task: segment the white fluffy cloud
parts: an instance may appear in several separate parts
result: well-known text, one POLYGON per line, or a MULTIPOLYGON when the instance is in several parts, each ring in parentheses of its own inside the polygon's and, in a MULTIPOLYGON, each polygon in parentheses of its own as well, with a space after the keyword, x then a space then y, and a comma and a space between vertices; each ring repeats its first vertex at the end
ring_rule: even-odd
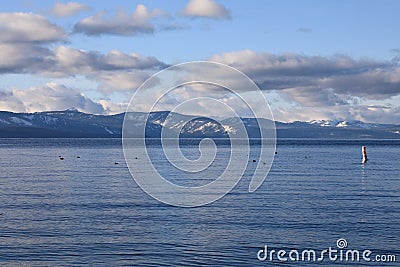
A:
POLYGON ((230 13, 226 8, 219 4, 214 0, 190 0, 185 7, 181 12, 184 16, 193 17, 199 17, 216 19, 225 18, 225 19, 230 18, 230 13))
POLYGON ((373 99, 383 99, 392 97, 400 94, 400 66, 391 62, 362 59, 354 59, 350 57, 342 55, 336 55, 332 57, 313 56, 309 56, 297 54, 288 54, 278 55, 267 53, 259 53, 249 50, 246 50, 213 56, 211 60, 227 64, 237 68, 247 74, 259 85, 262 90, 286 90, 287 95, 292 94, 297 100, 301 99, 303 105, 308 100, 315 101, 316 94, 326 95, 320 98, 326 104, 342 104, 342 99, 339 95, 345 95, 373 99), (330 97, 325 97, 328 93, 330 97))
POLYGON ((57 47, 53 50, 40 46, 23 43, 23 44, 0 44, 0 57, 3 59, 0 62, 0 73, 26 73, 50 77, 72 77, 76 75, 83 75, 90 79, 98 82, 100 91, 104 93, 110 93, 116 91, 122 91, 135 89, 154 72, 168 66, 154 57, 149 57, 136 53, 124 53, 114 50, 104 54, 94 51, 77 50, 70 47, 62 46, 57 47))
POLYGON ((59 46, 54 51, 53 60, 55 64, 52 69, 46 71, 51 72, 59 72, 65 75, 84 74, 88 75, 93 74, 99 71, 107 71, 130 70, 134 69, 139 70, 156 68, 155 69, 165 66, 167 66, 154 57, 148 57, 135 53, 128 54, 113 50, 106 54, 102 54, 98 52, 92 51, 79 50, 63 46, 59 46))
MULTIPOLYGON (((0 74, 27 74, 44 77, 59 78, 67 78, 82 75, 86 78, 98 83, 98 90, 106 95, 118 91, 135 90, 151 73, 167 66, 156 58, 135 53, 125 53, 115 50, 105 53, 75 49, 68 46, 54 46, 54 42, 66 41, 66 33, 62 28, 52 23, 46 18, 40 15, 29 13, 0 13, 0 74)), ((93 30, 96 25, 90 24, 91 21, 98 26, 109 24, 111 28, 116 30, 117 35, 119 30, 126 31, 119 34, 134 34, 138 31, 153 29, 150 19, 163 14, 159 9, 150 11, 143 5, 138 5, 133 13, 128 15, 121 11, 115 18, 103 21, 94 19, 83 20, 83 26, 89 26, 88 31, 93 30)), ((7 105, 11 110, 31 111, 39 107, 44 98, 38 99, 37 105, 25 105, 21 98, 26 102, 23 93, 28 93, 32 91, 38 92, 38 88, 34 90, 2 92, 1 99, 4 109, 7 105), (32 110, 29 106, 35 106, 32 110)), ((67 16, 87 8, 86 6, 73 2, 63 3, 57 2, 53 7, 52 12, 58 16, 67 16)), ((45 85, 49 92, 55 88, 45 85)), ((48 108, 46 103, 42 108, 48 108)))
POLYGON ((92 100, 78 90, 54 83, 48 83, 41 87, 33 87, 25 90, 15 89, 10 91, 0 92, 0 110, 7 110, 17 112, 36 112, 40 111, 63 110, 70 108, 76 108, 83 112, 98 114, 103 114, 105 111, 104 107, 99 103, 92 100))
POLYGON ((82 11, 85 11, 90 9, 90 7, 84 4, 83 4, 76 2, 70 2, 64 3, 60 2, 56 2, 50 11, 54 16, 59 17, 68 17, 76 14, 82 11))
POLYGON ((43 16, 31 13, 0 13, 0 42, 16 43, 29 42, 51 42, 63 40, 66 36, 66 34, 64 30, 58 26, 52 23, 43 16))
POLYGON ((106 114, 117 114, 125 112, 127 107, 128 103, 116 103, 110 100, 102 99, 98 101, 103 107, 105 111, 106 114))
POLYGON ((294 102, 303 106, 304 107, 330 107, 340 105, 347 105, 353 98, 349 96, 342 95, 337 93, 331 88, 310 88, 306 87, 306 88, 297 87, 297 88, 286 89, 280 91, 280 95, 289 102, 293 101, 294 102))
POLYGON ((140 4, 137 5, 135 10, 132 14, 128 14, 122 11, 118 13, 113 17, 107 17, 107 13, 103 12, 97 13, 96 15, 85 18, 77 23, 74 27, 74 32, 89 35, 102 35, 106 34, 113 35, 132 36, 145 33, 153 33, 156 27, 151 23, 151 19, 162 15, 164 13, 159 9, 149 11, 146 6, 140 4))
MULTIPOLYGON (((237 68, 249 76, 266 92, 275 92, 284 105, 273 105, 274 114, 278 120, 341 119, 357 119, 367 121, 395 122, 400 114, 400 109, 397 105, 383 104, 369 104, 368 101, 385 102, 400 96, 400 62, 398 58, 388 61, 357 59, 342 55, 336 55, 329 57, 287 53, 283 54, 260 53, 249 50, 214 55, 210 60, 224 63, 237 68)), ((115 91, 119 101, 123 101, 122 95, 137 88, 154 72, 169 65, 156 58, 135 53, 126 53, 116 50, 105 53, 77 49, 56 43, 66 41, 66 32, 59 26, 40 15, 29 13, 0 13, 0 74, 11 73, 23 73, 45 77, 68 78, 80 75, 98 84, 98 93, 114 96, 115 91)), ((92 100, 78 90, 54 83, 47 83, 46 85, 25 90, 14 89, 0 92, 0 109, 7 110, 29 112, 48 110, 59 110, 74 107, 89 113, 109 113, 122 112, 125 108, 126 103, 116 103, 109 99, 96 101, 92 100)), ((156 19, 165 15, 160 9, 149 10, 143 5, 138 5, 133 13, 120 12, 112 16, 104 12, 83 19, 74 25, 74 32, 92 36, 107 35, 134 36, 168 29, 156 24, 156 19)), ((213 96, 224 102, 240 107, 239 101, 221 90, 201 85, 193 85, 165 98, 161 108, 167 109, 196 96, 213 96)), ((181 12, 184 16, 217 19, 231 17, 229 11, 214 0, 190 0, 181 12)), ((56 2, 51 10, 53 16, 66 17, 88 9, 85 5, 75 2, 56 2)), ((221 78, 230 86, 242 87, 234 80, 221 74, 221 78)), ((211 108, 205 103, 204 109, 211 108)), ((144 100, 143 105, 151 105, 144 100)))
POLYGON ((272 102, 273 113, 276 119, 284 121, 322 119, 341 119, 379 122, 398 123, 398 116, 400 108, 393 99, 400 96, 400 67, 397 62, 362 59, 356 59, 342 55, 336 55, 331 57, 315 56, 310 56, 299 54, 285 54, 279 55, 267 53, 259 53, 249 50, 214 55, 211 60, 227 64, 237 68, 245 73, 259 85, 260 89, 278 96, 277 104, 272 102), (382 105, 366 104, 370 102, 393 103, 393 105, 387 104, 382 105))
POLYGON ((99 71, 106 71, 156 69, 168 66, 154 57, 147 57, 134 52, 129 54, 114 50, 106 54, 102 54, 96 51, 78 50, 70 47, 62 46, 57 47, 53 50, 41 46, 37 46, 29 44, 0 44, 0 55, 2 59, 0 63, 0 72, 7 73, 22 73, 26 72, 31 73, 42 74, 50 76, 60 76, 89 75, 99 71))
POLYGON ((6 43, 0 43, 0 73, 32 73, 38 70, 48 69, 51 65, 48 59, 49 56, 51 56, 51 52, 46 48, 40 46, 23 43, 12 44, 6 43))
POLYGON ((146 79, 150 77, 150 75, 148 72, 140 71, 124 71, 114 72, 104 71, 94 74, 92 78, 96 80, 100 83, 99 90, 104 93, 111 93, 117 91, 133 91, 137 89, 146 79))

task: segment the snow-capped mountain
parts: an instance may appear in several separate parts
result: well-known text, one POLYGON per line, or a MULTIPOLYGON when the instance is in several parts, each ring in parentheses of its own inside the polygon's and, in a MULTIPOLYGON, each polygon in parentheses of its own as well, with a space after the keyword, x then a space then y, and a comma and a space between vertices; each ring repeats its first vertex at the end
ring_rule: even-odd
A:
POLYGON ((86 114, 73 109, 62 111, 53 111, 47 112, 25 113, 0 112, 0 137, 109 137, 113 136, 118 137, 121 135, 121 127, 124 115, 120 114, 111 116, 106 116, 86 114))
POLYGON ((357 120, 353 120, 347 121, 349 120, 310 120, 312 121, 308 121, 308 123, 321 126, 322 127, 330 127, 358 129, 366 129, 383 128, 387 128, 393 126, 390 124, 383 124, 369 123, 365 123, 357 120))
MULTIPOLYGON (((135 131, 142 131, 146 125, 146 137, 159 138, 162 130, 173 132, 184 138, 197 138, 204 137, 223 138, 229 135, 234 136, 238 134, 238 125, 242 121, 250 138, 259 138, 261 128, 269 127, 270 123, 266 120, 262 119, 258 121, 253 118, 224 118, 220 123, 212 119, 204 117, 199 117, 192 119, 188 116, 176 113, 169 117, 170 112, 164 111, 150 113, 146 124, 146 113, 134 112, 106 116, 83 113, 73 109, 63 111, 55 111, 27 113, 0 112, 0 137, 101 137, 106 138, 113 137, 120 138, 122 134, 122 127, 124 116, 128 116, 131 129, 135 131)), ((336 121, 320 120, 316 121, 302 122, 298 121, 289 123, 275 122, 278 138, 330 138, 345 139, 349 138, 356 139, 362 138, 383 139, 400 139, 400 125, 366 123, 358 121, 336 121)))

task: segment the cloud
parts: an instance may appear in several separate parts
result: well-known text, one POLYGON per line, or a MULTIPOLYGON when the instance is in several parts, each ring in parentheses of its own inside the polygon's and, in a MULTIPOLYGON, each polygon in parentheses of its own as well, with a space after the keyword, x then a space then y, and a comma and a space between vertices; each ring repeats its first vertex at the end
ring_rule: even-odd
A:
POLYGON ((31 13, 0 13, 0 42, 5 43, 13 43, 34 42, 39 43, 61 41, 67 36, 63 29, 49 21, 43 16, 31 13))
POLYGON ((114 50, 106 54, 102 54, 95 51, 78 50, 70 47, 62 46, 56 47, 53 51, 46 47, 23 43, 25 44, 0 44, 0 55, 2 59, 0 62, 0 73, 28 73, 54 77, 62 77, 78 75, 94 75, 101 71, 141 70, 149 69, 153 69, 157 70, 168 66, 154 57, 147 57, 134 52, 129 54, 114 50))
POLYGON ((103 107, 105 109, 105 113, 108 114, 117 114, 125 112, 127 108, 128 103, 115 103, 109 100, 103 99, 102 99, 98 101, 103 107))
POLYGON ((90 10, 90 7, 84 4, 83 4, 76 2, 70 2, 64 3, 60 2, 56 2, 50 11, 54 16, 59 17, 67 17, 72 16, 82 11, 90 10))
POLYGON ((26 112, 26 109, 23 102, 12 93, 14 92, 6 91, 0 91, 0 110, 5 111, 22 112, 26 112))
POLYGON ((7 110, 17 112, 35 112, 42 111, 63 110, 74 107, 83 112, 95 114, 103 114, 105 111, 104 107, 99 103, 95 102, 82 93, 78 90, 54 83, 48 83, 41 87, 33 87, 26 90, 13 89, 12 91, 0 92, 0 110, 7 110))
MULTIPOLYGON (((343 55, 336 55, 331 57, 315 56, 310 56, 299 54, 286 54, 278 55, 267 53, 259 53, 249 50, 235 52, 222 54, 211 57, 211 60, 227 64, 237 68, 245 73, 257 83, 262 90, 286 90, 291 89, 292 92, 301 91, 303 95, 322 94, 326 95, 329 88, 330 99, 336 103, 342 102, 339 97, 334 97, 334 95, 345 95, 370 99, 386 99, 400 94, 400 66, 391 62, 362 59, 356 59, 343 55)), ((294 98, 306 100, 308 97, 299 97, 299 92, 295 93, 298 95, 292 93, 294 98)))
POLYGON ((358 120, 365 121, 380 123, 386 123, 399 124, 399 120, 398 119, 400 116, 400 107, 371 106, 363 105, 352 108, 356 111, 354 112, 353 117, 357 118, 358 120))
POLYGON ((162 15, 163 13, 160 9, 156 9, 149 11, 146 6, 141 4, 137 5, 135 10, 132 14, 128 14, 122 11, 118 13, 113 17, 107 17, 105 12, 100 12, 93 16, 88 17, 78 22, 74 27, 74 33, 82 33, 88 35, 97 36, 106 34, 111 35, 134 36, 140 34, 144 34, 153 33, 155 30, 155 26, 151 22, 152 19, 162 15))
POLYGON ((52 57, 52 52, 48 49, 43 47, 26 43, 8 44, 10 43, 0 43, 0 74, 9 73, 33 73, 42 70, 47 69, 51 69, 52 64, 51 60, 48 59, 52 57))
POLYGON ((158 69, 166 66, 166 64, 153 57, 146 57, 136 53, 127 54, 116 50, 111 51, 105 55, 98 52, 92 51, 79 50, 63 46, 55 48, 53 56, 54 65, 53 69, 47 70, 45 71, 55 72, 59 72, 63 75, 86 74, 93 74, 99 71, 107 71, 130 70, 134 69, 138 70, 149 69, 158 69))
POLYGON ((288 101, 293 101, 297 104, 299 104, 304 107, 328 107, 340 105, 348 105, 351 99, 343 95, 338 94, 331 88, 318 88, 320 89, 312 88, 302 88, 297 88, 287 89, 281 91, 281 95, 288 101))
POLYGON ((190 0, 185 7, 181 12, 182 15, 189 17, 199 17, 215 19, 229 19, 231 16, 229 11, 224 7, 213 0, 190 0))
POLYGON ((321 86, 334 88, 337 93, 358 96, 369 99, 386 99, 400 94, 400 66, 388 66, 366 70, 365 70, 361 72, 348 75, 342 75, 327 77, 319 80, 318 82, 321 86))
POLYGON ((125 53, 115 50, 105 54, 95 51, 78 50, 70 47, 62 46, 56 47, 52 50, 46 47, 28 43, 6 44, 0 44, 0 74, 19 74, 23 73, 55 78, 72 77, 79 75, 83 75, 88 79, 97 82, 99 91, 106 94, 118 91, 124 91, 137 89, 150 75, 159 70, 168 66, 166 63, 159 61, 156 57, 146 56, 136 53, 125 53))
POLYGON ((296 30, 299 32, 308 33, 313 31, 309 28, 301 27, 296 30))
POLYGON ((144 81, 150 77, 150 73, 142 71, 138 71, 110 72, 105 71, 96 74, 91 78, 96 80, 100 83, 99 90, 104 93, 111 93, 117 91, 127 91, 131 90, 132 91, 138 88, 144 81))
MULTIPOLYGON (((286 121, 320 119, 331 119, 358 120, 372 122, 398 123, 398 116, 400 108, 396 99, 400 97, 400 66, 397 61, 384 61, 365 59, 357 59, 343 55, 336 55, 329 57, 288 53, 284 54, 259 53, 249 50, 240 51, 216 55, 210 58, 211 60, 227 64, 242 71, 255 81, 262 91, 263 89, 267 95, 272 94, 277 96, 277 101, 272 101, 271 106, 276 120, 286 121), (365 103, 383 103, 383 101, 394 104, 381 106, 368 104, 365 103)), ((231 79, 226 77, 227 82, 231 79)))
POLYGON ((243 51, 232 52, 214 56, 210 59, 234 66, 251 73, 252 74, 267 74, 302 77, 302 76, 319 77, 327 75, 342 74, 348 74, 352 72, 359 72, 366 68, 368 69, 381 67, 388 63, 371 60, 356 60, 348 56, 342 55, 336 55, 332 57, 314 56, 309 56, 301 54, 288 53, 279 55, 268 53, 258 53, 251 50, 241 50, 243 51))

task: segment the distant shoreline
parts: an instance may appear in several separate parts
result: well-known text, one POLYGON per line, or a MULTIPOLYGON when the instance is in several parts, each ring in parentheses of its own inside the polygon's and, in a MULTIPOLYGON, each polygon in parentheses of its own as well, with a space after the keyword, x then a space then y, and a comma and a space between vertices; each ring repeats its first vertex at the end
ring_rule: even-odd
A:
MULTIPOLYGON (((267 119, 244 118, 228 118, 217 121, 211 118, 201 117, 194 117, 175 113, 169 128, 165 124, 166 119, 170 115, 170 111, 160 111, 147 114, 139 112, 129 113, 129 122, 132 126, 130 136, 135 137, 141 137, 146 128, 146 138, 160 138, 162 131, 166 130, 174 136, 180 135, 183 139, 210 138, 220 139, 226 138, 230 135, 234 137, 237 129, 237 124, 243 124, 250 139, 256 139, 266 132, 272 133, 275 124, 277 138, 342 140, 354 139, 373 140, 395 140, 400 139, 400 125, 389 124, 366 123, 359 121, 317 121, 303 122, 299 121, 287 123, 276 121, 272 123, 267 119)), ((65 110, 34 113, 24 113, 0 112, 0 138, 122 138, 125 113, 106 116, 82 113, 76 110, 65 110)))

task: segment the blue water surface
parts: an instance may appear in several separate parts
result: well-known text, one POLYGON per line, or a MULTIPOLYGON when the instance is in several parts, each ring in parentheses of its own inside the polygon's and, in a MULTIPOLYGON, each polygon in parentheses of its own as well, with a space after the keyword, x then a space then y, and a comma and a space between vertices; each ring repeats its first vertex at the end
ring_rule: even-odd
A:
MULTIPOLYGON (((395 140, 279 140, 272 168, 265 182, 255 193, 249 193, 247 189, 251 178, 251 162, 243 178, 234 190, 220 200, 206 206, 195 208, 182 208, 165 205, 150 197, 141 190, 131 177, 125 162, 120 139, 0 139, 0 266, 220 266, 345 266, 397 266, 400 259, 400 142, 395 140), (329 247, 337 248, 336 241, 340 238, 346 239, 349 249, 371 250, 373 255, 396 255, 397 263, 359 262, 335 262, 325 259, 321 262, 301 262, 259 261, 256 253, 266 245, 270 249, 297 250, 312 249, 320 251, 329 247), (367 145, 369 160, 366 165, 361 164, 361 145, 367 145)), ((226 161, 216 161, 216 167, 206 173, 208 179, 218 176, 226 161)), ((198 151, 194 143, 189 142, 182 146, 183 153, 197 155, 198 151)), ((172 179, 185 180, 179 172, 164 170, 172 179)), ((219 158, 229 154, 229 145, 221 144, 219 158)), ((151 149, 155 157, 162 155, 155 144, 151 149)), ((161 157, 155 161, 164 161, 161 157)), ((255 142, 251 146, 260 145, 255 142)))

